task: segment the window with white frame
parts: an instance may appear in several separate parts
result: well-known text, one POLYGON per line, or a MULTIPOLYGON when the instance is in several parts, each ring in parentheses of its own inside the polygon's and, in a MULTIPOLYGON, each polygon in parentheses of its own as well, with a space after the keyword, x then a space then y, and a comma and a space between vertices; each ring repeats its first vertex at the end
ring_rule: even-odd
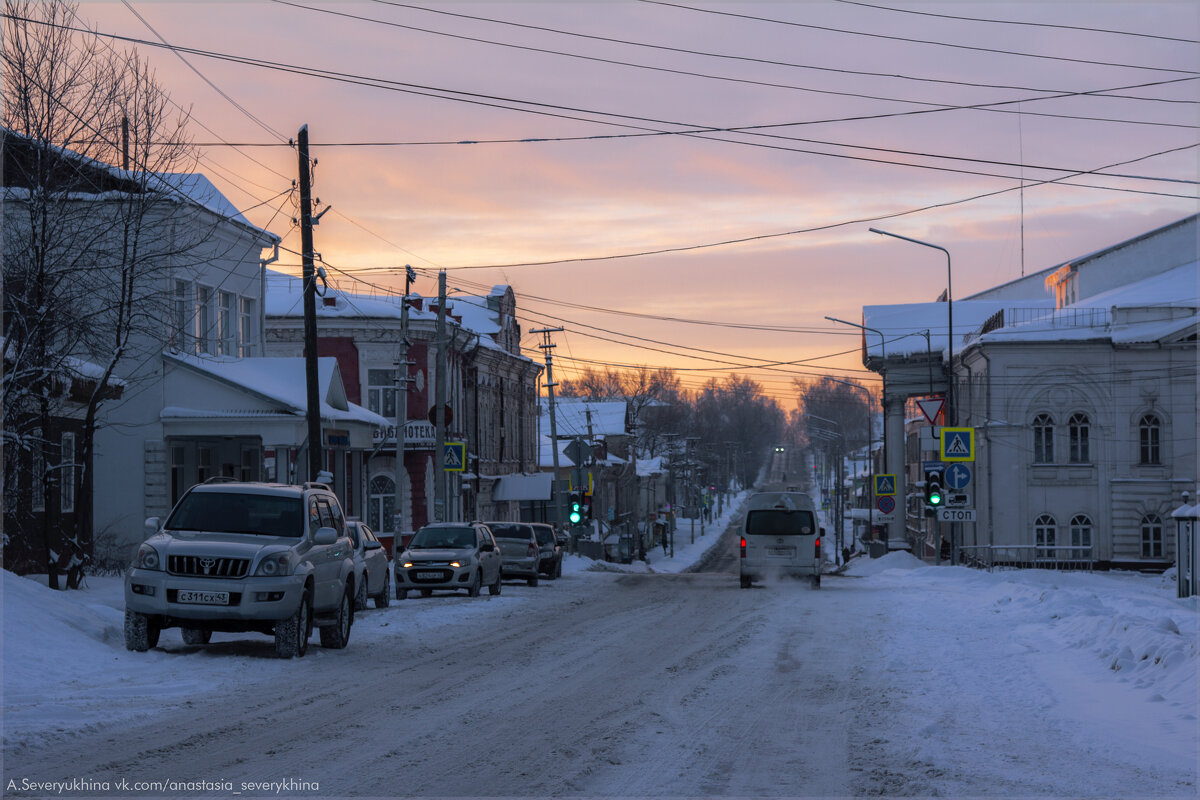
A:
POLYGON ((253 298, 239 297, 239 354, 243 357, 249 357, 254 355, 254 345, 257 339, 257 321, 256 302, 253 298))
POLYGON ((378 532, 393 532, 393 520, 395 504, 395 481, 384 473, 373 477, 369 484, 369 500, 367 518, 367 523, 369 527, 378 532))
POLYGON ((1141 521, 1141 558, 1163 558, 1163 521, 1157 514, 1146 514, 1141 521))
POLYGON ((215 338, 215 326, 213 297, 214 293, 212 287, 197 285, 196 290, 196 307, 197 334, 198 338, 197 347, 198 352, 206 354, 212 354, 216 353, 215 338))
POLYGON ((75 508, 75 481, 76 477, 75 454, 76 433, 72 432, 63 432, 61 439, 60 464, 60 510, 64 513, 72 513, 75 508))
POLYGON ((224 355, 235 355, 236 338, 235 317, 235 297, 231 292, 219 291, 218 296, 219 332, 220 352, 224 355))
POLYGON ((1038 414, 1033 421, 1034 447, 1034 463, 1048 464, 1054 462, 1054 423, 1052 417, 1047 414, 1038 414))
POLYGON ((1070 522, 1070 534, 1071 546, 1076 547, 1085 547, 1090 548, 1092 545, 1092 522, 1087 515, 1082 514, 1073 516, 1070 522))
POLYGON ((1143 465, 1161 465, 1161 424, 1158 417, 1153 414, 1146 414, 1139 420, 1139 463, 1143 465))
POLYGON ((172 294, 170 342, 176 349, 185 350, 190 347, 191 300, 191 287, 188 281, 175 278, 172 294))
POLYGON ((1072 414, 1068 422, 1069 436, 1069 462, 1077 464, 1085 464, 1090 463, 1090 421, 1088 416, 1083 412, 1072 414))
POLYGON ((368 383, 368 409, 389 419, 394 419, 396 415, 397 392, 393 370, 385 369, 367 369, 368 383))
POLYGON ((1038 549, 1036 555, 1040 558, 1051 554, 1048 551, 1056 546, 1056 522, 1053 516, 1046 514, 1038 516, 1034 524, 1035 544, 1038 549))

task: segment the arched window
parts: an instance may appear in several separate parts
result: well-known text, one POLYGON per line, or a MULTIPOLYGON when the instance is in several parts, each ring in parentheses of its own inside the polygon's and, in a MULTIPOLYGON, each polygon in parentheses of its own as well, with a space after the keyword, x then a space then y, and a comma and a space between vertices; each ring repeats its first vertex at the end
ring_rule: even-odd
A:
POLYGON ((1087 415, 1083 413, 1076 413, 1071 416, 1068 422, 1069 432, 1069 461, 1073 463, 1084 464, 1090 463, 1089 438, 1090 421, 1087 415))
POLYGON ((1163 525, 1162 520, 1157 514, 1147 514, 1141 520, 1141 557, 1146 558, 1163 558, 1163 525))
POLYGON ((1076 547, 1092 547, 1092 522, 1088 516, 1083 514, 1072 517, 1070 524, 1070 532, 1071 546, 1076 547))
POLYGON ((1038 414, 1033 421, 1034 447, 1034 463, 1041 463, 1046 464, 1054 462, 1054 445, 1053 441, 1054 425, 1052 417, 1047 414, 1038 414))
POLYGON ((1161 449, 1160 445, 1161 425, 1158 417, 1153 414, 1146 414, 1140 419, 1139 426, 1140 456, 1139 463, 1145 465, 1156 465, 1161 464, 1161 449))
POLYGON ((393 533, 393 520, 395 504, 395 483, 392 477, 382 473, 371 478, 369 485, 369 499, 367 513, 367 526, 378 532, 393 533))
POLYGON ((1035 544, 1037 548, 1036 557, 1048 557, 1053 555, 1049 551, 1056 546, 1056 522, 1053 516, 1044 513, 1036 519, 1034 527, 1035 537, 1035 544))

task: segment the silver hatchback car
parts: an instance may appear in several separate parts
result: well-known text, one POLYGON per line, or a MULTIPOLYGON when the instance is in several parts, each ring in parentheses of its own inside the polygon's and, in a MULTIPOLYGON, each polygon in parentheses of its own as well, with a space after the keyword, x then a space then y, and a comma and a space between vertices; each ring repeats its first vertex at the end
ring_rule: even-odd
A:
POLYGON ((477 523, 436 523, 421 528, 413 537, 408 546, 395 561, 396 585, 396 597, 400 600, 406 599, 409 591, 419 590, 423 596, 429 596, 434 589, 447 590, 465 589, 470 597, 479 596, 482 586, 487 586, 491 595, 499 595, 501 591, 501 553, 489 529, 484 525, 477 523))

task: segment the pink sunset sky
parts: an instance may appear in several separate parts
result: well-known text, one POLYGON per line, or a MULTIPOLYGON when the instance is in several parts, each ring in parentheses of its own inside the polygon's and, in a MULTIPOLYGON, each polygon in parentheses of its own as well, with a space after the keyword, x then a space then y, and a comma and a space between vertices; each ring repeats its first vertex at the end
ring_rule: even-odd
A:
MULTIPOLYGON (((420 271, 416 292, 435 294, 437 269, 448 269, 448 285, 473 294, 505 282, 516 290, 524 330, 558 325, 555 376, 568 379, 584 366, 632 364, 684 368, 688 387, 734 372, 752 375, 788 409, 794 406, 791 378, 818 374, 877 379, 861 368, 858 331, 829 322, 825 315, 858 321, 864 305, 930 301, 945 289, 945 259, 935 251, 868 233, 871 225, 944 246, 953 254, 955 298, 1094 251, 1195 212, 1200 95, 1200 6, 1192 2, 924 3, 791 2, 710 4, 639 2, 424 3, 364 2, 84 2, 79 14, 101 32, 284 65, 307 74, 272 69, 140 46, 175 101, 190 110, 202 155, 198 166, 251 221, 284 237, 284 247, 300 251, 288 192, 298 157, 286 143, 306 123, 317 160, 314 194, 332 208, 315 231, 315 245, 343 290, 367 292, 402 286, 404 264, 420 271), (635 257, 628 255, 739 240, 753 241, 635 257), (763 372, 755 363, 808 360, 805 364, 763 372), (757 130, 684 135, 680 131, 750 127, 757 130), (325 80, 314 69, 371 85, 325 80)), ((275 268, 298 274, 299 258, 287 253, 275 268)), ((539 361, 538 337, 526 333, 523 343, 539 361)))

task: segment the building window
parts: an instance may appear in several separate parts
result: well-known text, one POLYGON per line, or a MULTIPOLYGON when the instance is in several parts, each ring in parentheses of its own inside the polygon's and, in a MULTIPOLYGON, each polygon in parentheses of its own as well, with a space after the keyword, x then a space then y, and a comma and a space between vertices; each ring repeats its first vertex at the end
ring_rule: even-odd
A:
POLYGON ((371 479, 369 486, 369 502, 367 518, 368 527, 380 532, 393 532, 393 520, 395 504, 395 481, 387 475, 377 475, 371 479))
POLYGON ((1087 515, 1076 515, 1071 519, 1070 526, 1071 547, 1085 547, 1090 548, 1092 545, 1092 523, 1090 519, 1087 515))
POLYGON ((1161 465, 1161 448, 1160 444, 1161 426, 1158 417, 1153 414, 1147 414, 1142 417, 1139 423, 1140 457, 1140 465, 1161 465))
POLYGON ((176 349, 186 350, 189 346, 190 301, 190 285, 188 281, 176 279, 174 283, 172 302, 172 311, 170 341, 176 349))
POLYGON ((32 432, 30 437, 32 445, 31 454, 31 490, 32 510, 36 512, 43 512, 45 508, 45 488, 46 474, 42 435, 41 428, 35 428, 32 432))
POLYGON ((75 432, 63 432, 61 440, 60 465, 60 508, 63 513, 70 513, 75 511, 75 479, 76 475, 75 460, 75 432))
POLYGON ((220 352, 224 355, 235 355, 236 333, 234 322, 234 295, 228 292, 218 291, 219 303, 219 329, 218 333, 220 344, 220 352))
POLYGON ((186 448, 181 445, 172 445, 170 449, 171 459, 170 467, 171 481, 171 501, 172 507, 177 503, 187 487, 186 480, 186 448))
POLYGON ((214 476, 212 469, 212 448, 209 446, 198 446, 197 451, 197 474, 198 482, 201 483, 214 476))
POLYGON ((199 353, 215 354, 213 292, 212 287, 197 286, 196 313, 198 332, 198 349, 199 353))
POLYGON ((249 357, 254 355, 254 346, 257 339, 257 324, 256 303, 254 299, 242 297, 239 301, 239 354, 243 357, 249 357))
POLYGON ((1089 440, 1089 432, 1090 424, 1088 416, 1082 413, 1076 413, 1070 417, 1068 422, 1069 432, 1069 459, 1071 463, 1084 464, 1090 463, 1089 440))
POLYGON ((1141 519, 1141 557, 1146 558, 1163 558, 1163 524, 1161 518, 1155 514, 1148 514, 1141 519))
POLYGON ((241 460, 239 476, 239 480, 253 482, 259 480, 258 459, 259 451, 257 447, 244 445, 241 449, 241 460))
POLYGON ((1056 521, 1051 515, 1041 515, 1036 519, 1034 529, 1035 535, 1036 557, 1047 557, 1053 555, 1049 552, 1056 546, 1056 521))
POLYGON ((385 369, 368 369, 368 409, 389 419, 395 419, 396 415, 397 391, 395 384, 393 371, 385 369))
POLYGON ((1034 463, 1054 463, 1054 452, 1053 439, 1054 427, 1053 420, 1048 414, 1038 414, 1033 421, 1034 445, 1034 463))

